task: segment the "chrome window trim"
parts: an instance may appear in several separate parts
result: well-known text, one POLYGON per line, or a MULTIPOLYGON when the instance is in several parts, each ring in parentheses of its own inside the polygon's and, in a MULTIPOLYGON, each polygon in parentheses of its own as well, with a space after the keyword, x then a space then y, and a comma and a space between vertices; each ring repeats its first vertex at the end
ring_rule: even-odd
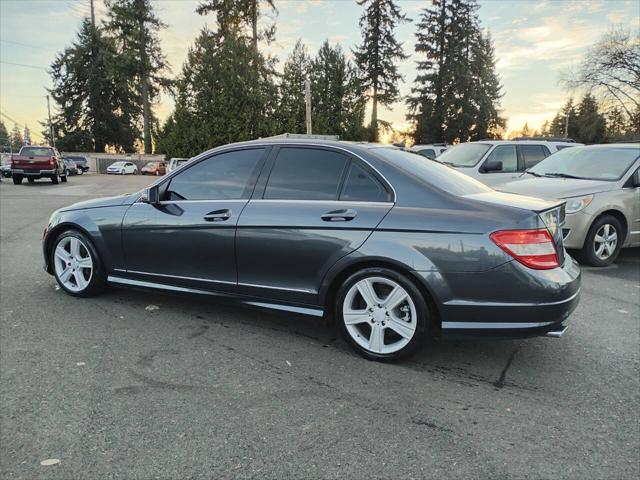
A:
MULTIPOLYGON (((190 159, 188 163, 192 161, 199 161, 219 153, 223 153, 228 150, 245 149, 256 147, 295 147, 319 147, 329 149, 339 150, 359 159, 379 175, 386 187, 390 189, 393 195, 392 204, 397 203, 397 193, 392 183, 374 166, 360 155, 346 148, 329 144, 324 144, 303 142, 295 143, 270 142, 268 143, 253 143, 240 145, 236 144, 225 145, 202 153, 190 159)), ((166 181, 170 181, 180 169, 174 169, 168 174, 154 182, 150 186, 158 185, 166 181)))
POLYGON ((312 200, 308 199, 304 200, 286 199, 266 199, 256 198, 249 201, 254 202, 281 203, 297 203, 295 204, 304 203, 328 203, 345 204, 345 203, 361 205, 382 206, 392 206, 395 204, 392 202, 377 202, 357 201, 339 200, 335 199, 329 200, 312 200))

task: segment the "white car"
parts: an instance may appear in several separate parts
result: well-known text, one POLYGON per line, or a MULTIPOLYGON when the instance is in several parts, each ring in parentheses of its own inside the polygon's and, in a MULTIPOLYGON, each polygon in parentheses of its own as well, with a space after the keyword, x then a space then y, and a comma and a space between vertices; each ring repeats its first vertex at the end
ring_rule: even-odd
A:
POLYGON ((119 174, 123 175, 128 174, 137 174, 138 170, 137 166, 131 162, 119 161, 112 164, 107 168, 106 173, 109 174, 119 174))
POLYGON ((167 172, 170 172, 174 170, 181 165, 187 162, 190 159, 184 158, 171 158, 168 164, 167 168, 167 172))
POLYGON ((441 144, 433 144, 413 145, 410 150, 418 154, 427 158, 434 159, 441 155, 449 147, 445 144, 439 143, 441 144))
POLYGON ((532 167, 548 156, 564 148, 582 145, 567 139, 547 139, 543 140, 486 140, 464 143, 448 148, 437 160, 457 169, 489 186, 493 187, 509 182, 522 175, 523 172, 532 167))

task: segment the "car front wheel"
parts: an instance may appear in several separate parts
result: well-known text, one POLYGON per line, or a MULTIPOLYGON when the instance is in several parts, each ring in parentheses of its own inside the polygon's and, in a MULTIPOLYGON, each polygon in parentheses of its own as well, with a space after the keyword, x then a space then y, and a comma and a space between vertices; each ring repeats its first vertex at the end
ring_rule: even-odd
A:
POLYGON ((421 293, 412 281, 395 271, 383 268, 368 268, 350 276, 341 286, 338 292, 336 302, 336 317, 345 338, 355 351, 369 360, 394 360, 411 354, 422 342, 426 333, 429 319, 428 307, 421 293))
POLYGON ((61 288, 73 296, 86 297, 100 292, 106 283, 106 278, 96 250, 90 240, 83 234, 77 231, 68 231, 61 234, 56 240, 51 252, 51 260, 55 277, 61 288))
POLYGON ((23 177, 20 175, 15 175, 15 173, 12 177, 13 181, 14 184, 19 185, 22 183, 23 177))
POLYGON ((617 257, 624 242, 624 230, 619 220, 615 217, 611 215, 602 215, 594 221, 589 230, 583 248, 578 253, 578 259, 583 263, 592 266, 601 267, 609 265, 614 262, 617 257))

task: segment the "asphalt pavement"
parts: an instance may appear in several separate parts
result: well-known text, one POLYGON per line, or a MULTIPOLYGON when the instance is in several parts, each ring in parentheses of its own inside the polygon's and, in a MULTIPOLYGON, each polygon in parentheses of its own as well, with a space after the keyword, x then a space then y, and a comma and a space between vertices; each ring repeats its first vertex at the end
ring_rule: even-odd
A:
POLYGON ((68 297, 42 269, 41 238, 49 216, 56 208, 89 198, 138 190, 153 179, 148 177, 83 175, 56 186, 45 180, 17 186, 4 179, 0 186, 0 477, 4 479, 177 479, 189 478, 336 479, 486 478, 497 479, 636 479, 640 474, 640 256, 638 249, 625 250, 616 264, 604 269, 583 268, 582 299, 562 339, 541 338, 513 341, 429 341, 418 354, 396 365, 369 362, 352 353, 335 330, 318 320, 218 304, 210 300, 118 289, 88 300, 68 297))

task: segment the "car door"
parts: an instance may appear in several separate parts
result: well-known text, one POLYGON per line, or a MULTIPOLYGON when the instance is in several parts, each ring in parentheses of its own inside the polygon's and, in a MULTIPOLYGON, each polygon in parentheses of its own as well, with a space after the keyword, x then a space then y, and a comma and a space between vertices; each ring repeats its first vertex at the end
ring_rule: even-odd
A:
POLYGON ((327 270, 338 260, 358 248, 392 207, 392 193, 379 176, 368 165, 345 152, 329 148, 286 146, 274 151, 252 198, 244 210, 239 221, 236 240, 239 290, 245 294, 293 302, 312 304, 316 302, 320 284, 327 270))
POLYGON ((478 170, 479 174, 477 178, 488 186, 496 186, 508 182, 519 175, 519 170, 517 146, 513 144, 511 145, 498 145, 489 153, 481 164, 478 170), (495 168, 496 165, 500 168, 495 168))
POLYGON ((628 210, 627 216, 630 220, 628 244, 636 246, 640 245, 640 167, 638 167, 625 183, 624 188, 627 192, 625 205, 628 210))
POLYGON ((161 283, 216 290, 234 290, 237 283, 237 271, 235 257, 235 232, 238 219, 252 192, 266 153, 266 148, 246 148, 222 152, 194 163, 166 180, 160 184, 160 201, 158 205, 139 202, 130 207, 123 221, 123 242, 126 259, 126 267, 130 275, 161 283))

